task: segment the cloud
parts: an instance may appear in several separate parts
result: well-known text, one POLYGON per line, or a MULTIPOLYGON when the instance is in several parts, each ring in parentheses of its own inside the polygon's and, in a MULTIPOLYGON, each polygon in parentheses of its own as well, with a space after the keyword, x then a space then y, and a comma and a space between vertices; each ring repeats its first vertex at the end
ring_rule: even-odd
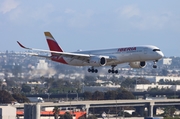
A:
POLYGON ((118 11, 120 12, 120 15, 126 18, 130 18, 134 16, 140 16, 140 11, 137 6, 133 5, 128 5, 130 6, 126 6, 117 10, 118 11))
MULTIPOLYGON (((48 24, 54 20, 54 17, 52 17, 52 13, 54 12, 54 8, 52 4, 45 4, 40 7, 35 6, 33 7, 26 7, 25 5, 17 8, 8 14, 8 17, 10 21, 20 25, 24 25, 25 23, 27 26, 27 22, 29 24, 39 22, 40 24, 44 24, 44 23, 48 24)), ((30 26, 32 26, 31 24, 30 26)))
MULTIPOLYGON (((21 8, 16 8, 18 9, 14 10, 8 15, 10 20, 12 21, 22 21, 18 19, 23 17, 20 16, 23 16, 23 12, 21 8)), ((21 23, 23 22, 19 22, 21 23)))
POLYGON ((127 27, 125 28, 135 28, 141 30, 147 30, 152 29, 154 30, 161 29, 168 26, 170 24, 168 24, 172 19, 173 16, 172 15, 170 12, 152 11, 144 11, 139 8, 135 5, 130 5, 128 6, 127 6, 120 8, 116 10, 117 14, 118 15, 121 22, 125 22, 123 23, 126 24, 127 27))
POLYGON ((0 9, 0 13, 1 11, 4 15, 5 14, 18 7, 19 3, 17 1, 13 0, 3 0, 5 1, 1 4, 0 9))

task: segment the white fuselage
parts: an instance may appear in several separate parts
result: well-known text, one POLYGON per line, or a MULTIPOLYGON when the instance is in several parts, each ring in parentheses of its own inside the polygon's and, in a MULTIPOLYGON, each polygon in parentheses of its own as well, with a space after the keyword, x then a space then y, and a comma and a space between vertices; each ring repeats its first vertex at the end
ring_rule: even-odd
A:
MULTIPOLYGON (((84 54, 100 56, 107 56, 112 57, 117 59, 112 61, 111 62, 107 62, 106 66, 107 65, 115 65, 123 63, 133 62, 140 61, 153 61, 161 59, 164 55, 163 54, 159 49, 158 47, 149 45, 147 46, 139 46, 131 47, 115 48, 111 49, 93 50, 85 51, 73 52, 75 53, 84 54)), ((90 66, 90 64, 81 60, 69 58, 64 58, 64 60, 68 63, 66 64, 77 66, 90 66)))

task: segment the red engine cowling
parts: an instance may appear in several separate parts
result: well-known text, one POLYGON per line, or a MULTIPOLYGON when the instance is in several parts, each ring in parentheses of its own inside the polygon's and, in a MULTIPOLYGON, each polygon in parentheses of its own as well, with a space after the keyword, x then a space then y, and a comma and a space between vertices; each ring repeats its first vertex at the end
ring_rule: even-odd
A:
POLYGON ((142 61, 138 62, 130 62, 129 64, 131 68, 144 68, 146 66, 146 62, 145 61, 142 61))
POLYGON ((89 64, 92 66, 105 66, 107 62, 106 58, 104 57, 99 57, 101 56, 97 57, 98 56, 92 56, 91 58, 90 56, 89 64))

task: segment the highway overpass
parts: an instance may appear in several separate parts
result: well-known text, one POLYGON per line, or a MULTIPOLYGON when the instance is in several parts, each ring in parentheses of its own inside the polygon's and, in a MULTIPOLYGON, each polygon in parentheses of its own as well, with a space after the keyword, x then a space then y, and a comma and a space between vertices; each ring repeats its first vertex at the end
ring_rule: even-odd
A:
MULTIPOLYGON (((153 117, 153 113, 154 107, 167 106, 172 106, 172 105, 176 106, 180 105, 180 99, 165 99, 161 100, 159 99, 157 100, 103 100, 85 101, 71 101, 56 103, 51 102, 39 103, 35 103, 41 107, 52 107, 56 106, 63 107, 68 107, 81 106, 85 108, 86 110, 86 114, 90 113, 89 112, 89 108, 104 107, 124 107, 126 106, 137 107, 137 110, 141 113, 143 113, 145 107, 147 107, 149 116, 153 117)), ((21 104, 19 105, 14 105, 14 107, 19 108, 24 108, 24 105, 26 104, 21 104)))

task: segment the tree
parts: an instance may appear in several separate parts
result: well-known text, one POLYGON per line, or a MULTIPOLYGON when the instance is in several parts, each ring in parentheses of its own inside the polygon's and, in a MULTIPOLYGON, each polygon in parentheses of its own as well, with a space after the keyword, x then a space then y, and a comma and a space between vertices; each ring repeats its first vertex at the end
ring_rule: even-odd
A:
POLYGON ((150 84, 150 81, 145 79, 146 78, 138 78, 136 79, 135 79, 137 84, 150 84))
POLYGON ((58 119, 60 110, 58 107, 59 106, 55 106, 53 110, 54 118, 54 119, 58 119))
POLYGON ((117 95, 117 91, 107 91, 105 94, 104 98, 106 99, 104 100, 112 100, 116 99, 117 95))
POLYGON ((156 88, 152 88, 148 89, 148 92, 172 92, 173 90, 169 88, 163 88, 159 89, 157 86, 156 88))
POLYGON ((45 85, 48 90, 51 86, 54 80, 54 78, 47 78, 45 79, 44 79, 46 83, 45 84, 45 85))
POLYGON ((176 111, 176 108, 173 106, 169 106, 165 108, 164 109, 164 116, 168 117, 172 117, 173 116, 175 111, 176 111))
POLYGON ((135 83, 136 83, 136 80, 129 78, 125 79, 123 82, 122 80, 121 86, 127 88, 133 88, 135 83))
POLYGON ((94 115, 90 115, 90 117, 89 115, 87 119, 96 119, 98 118, 94 115))
POLYGON ((4 90, 0 90, 0 103, 11 103, 12 101, 16 101, 9 92, 8 92, 4 90))
POLYGON ((22 84, 22 88, 21 91, 25 93, 30 93, 31 91, 31 87, 25 84, 22 84))
POLYGON ((89 100, 92 99, 92 93, 90 92, 84 92, 84 98, 85 100, 89 100))
POLYGON ((120 100, 121 99, 135 99, 134 95, 130 92, 126 90, 123 90, 121 96, 120 100))
POLYGON ((158 83, 159 84, 165 84, 165 83, 164 79, 160 79, 158 83))
POLYGON ((92 99, 95 100, 103 100, 104 98, 104 93, 103 92, 95 91, 92 96, 92 99))
POLYGON ((130 92, 123 88, 118 88, 120 89, 117 89, 118 94, 117 95, 117 99, 135 99, 134 95, 130 92))
POLYGON ((169 72, 167 71, 169 70, 164 69, 163 68, 161 72, 163 76, 167 76, 169 72))
POLYGON ((23 72, 22 71, 22 66, 18 65, 14 65, 12 69, 12 72, 15 77, 17 77, 19 73, 23 72))
POLYGON ((38 94, 40 89, 39 88, 37 84, 34 88, 35 93, 38 94))
POLYGON ((78 118, 80 119, 86 119, 86 117, 85 116, 81 116, 81 117, 78 118))
POLYGON ((60 118, 63 119, 73 119, 72 115, 68 112, 64 112, 66 113, 60 118))
POLYGON ((18 93, 14 94, 12 94, 13 98, 16 100, 18 100, 16 101, 22 103, 29 102, 30 102, 28 98, 24 95, 22 95, 18 93))

